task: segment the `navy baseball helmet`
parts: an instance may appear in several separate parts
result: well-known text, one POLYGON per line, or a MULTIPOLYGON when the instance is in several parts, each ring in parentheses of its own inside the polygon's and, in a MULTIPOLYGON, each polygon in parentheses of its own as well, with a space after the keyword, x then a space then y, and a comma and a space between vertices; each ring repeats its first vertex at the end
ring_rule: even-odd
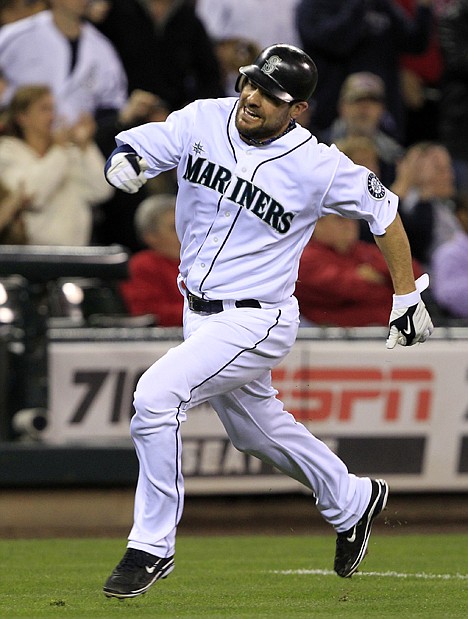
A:
POLYGON ((294 46, 286 44, 276 44, 264 49, 251 65, 241 66, 239 70, 239 76, 236 83, 236 90, 240 93, 242 80, 245 76, 253 83, 273 97, 287 103, 295 101, 307 101, 312 95, 316 87, 318 76, 316 65, 310 57, 302 50, 294 46))

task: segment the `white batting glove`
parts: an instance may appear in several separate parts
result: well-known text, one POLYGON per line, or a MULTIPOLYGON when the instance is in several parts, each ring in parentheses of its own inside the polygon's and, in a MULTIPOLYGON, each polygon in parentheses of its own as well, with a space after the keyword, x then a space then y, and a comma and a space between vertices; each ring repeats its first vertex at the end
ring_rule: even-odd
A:
POLYGON ((429 283, 429 276, 424 273, 416 282, 416 291, 405 295, 393 295, 393 306, 390 317, 389 324, 389 332, 386 344, 387 349, 392 349, 398 344, 404 346, 409 346, 426 341, 433 331, 433 324, 430 316, 421 297, 420 293, 428 287, 429 283))
POLYGON ((112 156, 106 171, 106 177, 109 183, 118 189, 131 194, 138 192, 141 187, 149 180, 145 177, 144 172, 149 167, 145 159, 139 156, 135 153, 119 152, 112 156))

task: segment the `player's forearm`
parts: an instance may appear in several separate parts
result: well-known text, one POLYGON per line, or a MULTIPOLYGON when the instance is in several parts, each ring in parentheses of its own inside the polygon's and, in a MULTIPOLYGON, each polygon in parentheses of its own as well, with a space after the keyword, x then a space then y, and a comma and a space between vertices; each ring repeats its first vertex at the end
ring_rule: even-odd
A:
POLYGON ((416 289, 413 270, 411 252, 408 239, 399 215, 397 214, 395 220, 388 226, 384 235, 375 237, 376 243, 383 255, 387 263, 393 283, 394 291, 396 295, 403 295, 412 292, 416 289))

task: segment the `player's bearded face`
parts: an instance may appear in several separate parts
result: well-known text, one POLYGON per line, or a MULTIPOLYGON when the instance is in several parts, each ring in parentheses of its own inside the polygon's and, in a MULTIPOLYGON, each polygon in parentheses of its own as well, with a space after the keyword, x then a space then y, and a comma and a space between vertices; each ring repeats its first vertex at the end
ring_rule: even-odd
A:
POLYGON ((236 115, 235 122, 237 128, 242 137, 258 140, 265 140, 282 134, 288 126, 291 117, 290 110, 290 106, 286 103, 280 102, 269 96, 263 91, 247 80, 246 80, 240 94, 238 107, 236 115))

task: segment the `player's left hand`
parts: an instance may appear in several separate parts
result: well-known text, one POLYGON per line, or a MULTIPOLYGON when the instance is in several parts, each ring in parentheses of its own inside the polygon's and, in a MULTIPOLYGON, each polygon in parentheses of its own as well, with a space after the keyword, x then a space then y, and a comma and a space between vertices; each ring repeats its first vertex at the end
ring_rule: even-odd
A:
POLYGON ((393 295, 393 306, 389 322, 389 332, 386 344, 387 349, 392 349, 398 344, 404 346, 409 346, 426 341, 433 331, 433 323, 424 303, 421 298, 420 293, 428 287, 429 281, 428 275, 424 273, 416 282, 416 291, 412 292, 407 295, 393 295))

